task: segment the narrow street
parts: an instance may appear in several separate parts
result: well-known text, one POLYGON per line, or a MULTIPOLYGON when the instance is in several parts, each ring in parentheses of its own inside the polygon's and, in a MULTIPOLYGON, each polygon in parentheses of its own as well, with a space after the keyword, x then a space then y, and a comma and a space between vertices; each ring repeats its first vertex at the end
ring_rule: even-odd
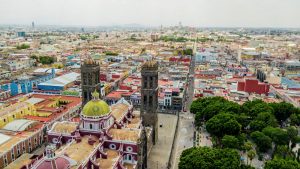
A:
POLYGON ((179 122, 177 134, 177 139, 175 142, 175 149, 174 154, 175 152, 174 158, 175 158, 171 168, 173 169, 177 169, 178 167, 179 162, 181 153, 186 149, 190 148, 194 146, 194 130, 195 132, 194 125, 194 114, 189 113, 190 107, 190 106, 193 100, 194 88, 194 74, 195 62, 195 58, 193 55, 191 58, 191 63, 189 69, 189 74, 187 79, 187 83, 188 85, 186 94, 185 99, 184 107, 185 112, 181 112, 179 116, 179 122))

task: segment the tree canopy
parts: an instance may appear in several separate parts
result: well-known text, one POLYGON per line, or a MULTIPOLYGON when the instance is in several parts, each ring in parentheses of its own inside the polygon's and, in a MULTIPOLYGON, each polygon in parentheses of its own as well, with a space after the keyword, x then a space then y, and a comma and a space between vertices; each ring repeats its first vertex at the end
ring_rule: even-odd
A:
POLYGON ((272 139, 268 136, 267 136, 263 133, 258 131, 254 131, 256 132, 251 133, 251 137, 256 145, 257 145, 259 151, 263 152, 267 152, 272 146, 272 139))
POLYGON ((272 159, 274 160, 267 161, 265 165, 265 169, 299 169, 300 167, 300 163, 296 161, 291 160, 279 159, 272 159))
POLYGON ((218 137, 221 137, 227 134, 228 135, 237 135, 239 134, 241 130, 241 126, 236 120, 234 116, 234 115, 226 113, 222 113, 217 115, 216 115, 206 122, 206 128, 208 132, 218 137))
POLYGON ((30 45, 26 44, 20 44, 22 45, 18 45, 15 47, 19 50, 23 49, 27 49, 30 48, 30 45))
POLYGON ((237 151, 232 149, 222 149, 203 147, 198 147, 196 148, 191 148, 183 151, 181 155, 179 165, 179 169, 239 169, 240 167, 240 157, 237 151))

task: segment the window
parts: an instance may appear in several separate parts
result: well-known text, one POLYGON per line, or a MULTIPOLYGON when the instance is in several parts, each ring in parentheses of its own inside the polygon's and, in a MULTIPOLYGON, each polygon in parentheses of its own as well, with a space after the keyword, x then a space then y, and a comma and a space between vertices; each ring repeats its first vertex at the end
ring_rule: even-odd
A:
POLYGON ((57 138, 53 138, 52 141, 52 142, 56 144, 57 142, 58 144, 58 139, 57 138))
POLYGON ((15 115, 12 115, 13 118, 15 118, 15 115))
POLYGON ((40 136, 39 139, 39 144, 42 144, 42 136, 40 136))
POLYGON ((3 119, 4 124, 6 121, 6 119, 3 119))
POLYGON ((90 125, 90 129, 93 129, 93 125, 91 123, 90 125))
POLYGON ((7 166, 7 157, 5 155, 4 162, 4 166, 7 166))
POLYGON ((142 87, 147 88, 147 77, 144 77, 143 80, 144 86, 142 87))
POLYGON ((149 84, 149 88, 152 88, 153 84, 153 77, 150 77, 149 84))
POLYGON ((144 96, 144 105, 148 104, 147 103, 147 96, 144 96))
POLYGON ((153 98, 153 96, 149 96, 149 106, 152 106, 153 98))
POLYGON ((129 145, 126 149, 126 151, 131 152, 133 151, 133 148, 130 146, 129 145))
POLYGON ((116 145, 115 144, 111 144, 110 143, 109 148, 115 150, 116 149, 116 145))
POLYGON ((13 162, 15 159, 15 157, 13 152, 13 150, 11 156, 13 162))

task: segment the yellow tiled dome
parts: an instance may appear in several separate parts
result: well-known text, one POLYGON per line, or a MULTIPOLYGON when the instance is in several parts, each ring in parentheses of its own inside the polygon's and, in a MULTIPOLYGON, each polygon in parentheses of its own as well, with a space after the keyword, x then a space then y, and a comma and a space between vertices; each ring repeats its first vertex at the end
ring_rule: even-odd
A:
POLYGON ((90 117, 101 116, 102 116, 106 115, 110 113, 110 109, 108 104, 104 101, 99 99, 99 94, 96 90, 92 95, 93 95, 94 99, 90 101, 83 107, 82 111, 82 115, 90 117))

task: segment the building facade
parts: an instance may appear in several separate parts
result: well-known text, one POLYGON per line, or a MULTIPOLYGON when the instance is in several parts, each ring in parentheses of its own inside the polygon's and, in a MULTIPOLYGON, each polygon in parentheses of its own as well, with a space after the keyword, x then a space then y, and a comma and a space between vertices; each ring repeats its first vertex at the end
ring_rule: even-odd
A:
POLYGON ((142 75, 142 83, 141 96, 142 100, 141 101, 141 112, 143 124, 145 126, 149 126, 153 128, 153 136, 152 140, 153 144, 155 144, 157 140, 158 136, 158 131, 157 133, 158 128, 158 124, 157 123, 158 119, 157 115, 158 99, 158 63, 153 61, 148 61, 143 65, 141 73, 142 75))
POLYGON ((100 95, 101 96, 100 90, 101 86, 100 81, 100 65, 93 60, 91 59, 86 59, 82 65, 81 66, 81 79, 82 97, 83 105, 89 101, 92 100, 92 95, 90 94, 96 90, 100 95))

